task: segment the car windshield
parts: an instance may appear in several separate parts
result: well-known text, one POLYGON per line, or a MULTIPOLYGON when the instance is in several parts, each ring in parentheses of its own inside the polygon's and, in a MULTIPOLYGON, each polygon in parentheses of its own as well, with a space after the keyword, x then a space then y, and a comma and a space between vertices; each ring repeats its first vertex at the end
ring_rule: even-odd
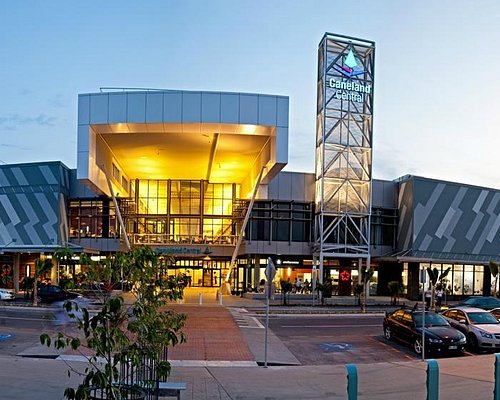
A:
MULTIPOLYGON (((425 312, 425 326, 427 327, 440 326, 449 326, 449 325, 445 318, 438 314, 425 312)), ((421 327, 422 325, 422 314, 420 313, 415 313, 414 316, 415 323, 416 327, 421 327)))
POLYGON ((468 316, 472 324, 497 324, 499 323, 497 319, 491 314, 488 312, 470 312, 469 311, 468 316))

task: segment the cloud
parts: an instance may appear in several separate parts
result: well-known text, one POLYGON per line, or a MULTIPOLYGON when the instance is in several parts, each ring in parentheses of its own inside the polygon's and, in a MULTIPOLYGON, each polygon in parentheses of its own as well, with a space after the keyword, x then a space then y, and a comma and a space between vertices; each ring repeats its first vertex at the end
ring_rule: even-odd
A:
POLYGON ((63 108, 67 107, 68 103, 64 101, 62 94, 58 94, 52 98, 48 99, 48 103, 52 106, 56 108, 63 108))
POLYGON ((56 117, 48 116, 44 114, 40 114, 34 117, 25 116, 18 114, 8 114, 6 115, 0 115, 0 127, 4 129, 13 130, 21 126, 31 125, 46 126, 54 126, 57 118, 56 117))

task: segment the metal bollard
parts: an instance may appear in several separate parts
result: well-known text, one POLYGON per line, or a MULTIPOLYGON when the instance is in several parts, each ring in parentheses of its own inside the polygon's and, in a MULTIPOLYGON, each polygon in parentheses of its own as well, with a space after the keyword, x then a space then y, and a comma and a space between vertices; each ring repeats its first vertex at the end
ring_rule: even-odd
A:
POLYGON ((495 367, 494 376, 495 380, 494 385, 494 400, 500 400, 500 353, 496 353, 495 356, 495 367))
POLYGON ((427 400, 438 400, 439 396, 439 366, 436 360, 432 359, 428 359, 427 362, 427 400))
POLYGON ((199 292, 199 296, 198 301, 199 299, 199 305, 202 305, 202 294, 203 293, 199 292))
POLYGON ((346 364, 347 374, 347 388, 348 400, 357 400, 358 396, 358 375, 357 368, 355 364, 346 364))
POLYGON ((222 307, 223 303, 223 298, 222 293, 220 290, 218 293, 218 299, 219 305, 221 305, 222 307))

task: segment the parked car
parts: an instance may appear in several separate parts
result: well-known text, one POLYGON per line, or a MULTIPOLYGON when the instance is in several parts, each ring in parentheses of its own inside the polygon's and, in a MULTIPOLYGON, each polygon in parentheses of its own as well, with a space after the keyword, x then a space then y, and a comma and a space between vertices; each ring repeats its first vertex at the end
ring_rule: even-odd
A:
MULTIPOLYGON (((436 312, 430 311, 425 311, 425 347, 426 353, 442 354, 447 353, 456 353, 460 354, 464 352, 466 344, 466 337, 459 331, 451 327, 445 318, 436 312)), ((386 313, 383 324, 384 330, 384 335, 387 340, 398 339, 410 345, 417 354, 422 354, 422 310, 410 309, 401 308, 391 313, 386 313)))
POLYGON ((55 285, 39 285, 37 291, 40 301, 45 302, 50 302, 67 300, 76 298, 80 296, 80 294, 75 292, 67 291, 55 285))
POLYGON ((500 322, 500 306, 499 308, 495 308, 491 310, 490 309, 490 313, 494 315, 496 319, 497 318, 500 322))
POLYGON ((477 351, 482 349, 491 350, 500 349, 500 323, 494 315, 487 311, 479 308, 462 306, 458 307, 447 309, 442 315, 450 322, 450 325, 459 330, 466 335, 468 344, 471 350, 477 351))
POLYGON ((13 291, 4 288, 0 288, 0 300, 10 300, 15 298, 13 291))
POLYGON ((456 306, 466 306, 480 308, 487 310, 490 310, 494 308, 500 307, 500 299, 490 296, 471 296, 461 302, 456 306))

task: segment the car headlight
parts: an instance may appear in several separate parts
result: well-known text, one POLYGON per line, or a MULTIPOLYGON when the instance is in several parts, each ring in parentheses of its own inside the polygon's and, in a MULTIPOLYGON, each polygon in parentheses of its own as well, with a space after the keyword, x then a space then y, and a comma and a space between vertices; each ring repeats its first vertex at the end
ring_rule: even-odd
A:
POLYGON ((429 343, 433 343, 440 344, 444 342, 441 339, 437 338, 430 338, 428 339, 429 343))
POLYGON ((489 333, 483 331, 479 331, 480 335, 485 338, 492 339, 493 337, 493 335, 489 333))
POLYGON ((466 337, 464 337, 460 339, 459 342, 461 344, 466 344, 467 340, 466 341, 466 337))

